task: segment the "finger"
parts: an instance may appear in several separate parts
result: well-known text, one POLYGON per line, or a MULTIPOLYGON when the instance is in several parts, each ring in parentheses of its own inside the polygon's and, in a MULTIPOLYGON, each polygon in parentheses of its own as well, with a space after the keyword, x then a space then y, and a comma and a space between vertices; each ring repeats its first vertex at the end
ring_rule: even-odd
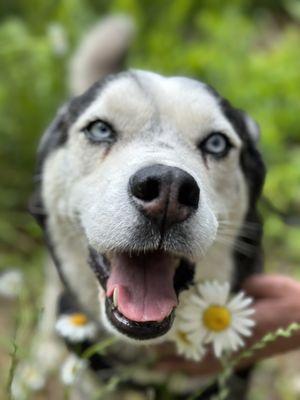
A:
POLYGON ((257 298, 280 297, 285 296, 290 294, 290 292, 296 290, 300 293, 300 284, 296 281, 289 277, 283 275, 275 274, 270 275, 266 274, 259 275, 255 275, 247 279, 243 285, 243 289, 251 296, 257 298))
POLYGON ((279 300, 269 299, 257 301, 254 305, 255 309, 255 313, 253 316, 253 318, 256 323, 254 330, 254 335, 263 335, 274 331, 280 328, 285 328, 292 323, 300 323, 300 314, 299 299, 296 303, 293 299, 284 300, 286 299, 279 300))
POLYGON ((195 362, 186 360, 181 357, 171 356, 162 358, 156 365, 156 368, 162 371, 167 372, 177 372, 179 370, 189 375, 205 375, 215 373, 221 370, 221 365, 219 360, 214 357, 212 353, 208 353, 204 358, 204 359, 199 362, 195 362))
POLYGON ((253 318, 256 324, 254 328, 254 336, 258 335, 260 339, 264 335, 269 332, 273 331, 277 329, 282 326, 282 322, 281 318, 278 318, 278 308, 277 301, 274 306, 274 300, 259 300, 255 305, 255 312, 253 318))

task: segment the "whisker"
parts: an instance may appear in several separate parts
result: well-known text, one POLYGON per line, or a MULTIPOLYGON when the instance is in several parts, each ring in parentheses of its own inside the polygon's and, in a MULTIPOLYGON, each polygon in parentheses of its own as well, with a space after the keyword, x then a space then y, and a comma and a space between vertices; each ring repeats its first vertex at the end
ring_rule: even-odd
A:
POLYGON ((230 215, 224 216, 220 215, 219 214, 218 221, 221 222, 232 224, 232 223, 237 224, 243 224, 244 222, 252 225, 256 225, 259 224, 258 222, 254 221, 247 221, 249 220, 244 221, 242 218, 242 220, 233 218, 234 217, 230 217, 230 215))
POLYGON ((226 245, 231 245, 232 249, 240 253, 249 257, 253 255, 255 250, 256 250, 257 246, 247 243, 236 240, 232 242, 225 237, 217 237, 216 240, 218 243, 226 245))
POLYGON ((232 229, 227 228, 225 229, 222 228, 218 230, 218 234, 225 235, 234 238, 240 237, 248 239, 256 239, 257 237, 257 232, 251 231, 253 232, 243 229, 240 231, 232 228, 232 229))
POLYGON ((260 223, 255 222, 243 221, 225 220, 218 220, 219 224, 224 226, 233 227, 240 227, 255 228, 260 227, 260 223))

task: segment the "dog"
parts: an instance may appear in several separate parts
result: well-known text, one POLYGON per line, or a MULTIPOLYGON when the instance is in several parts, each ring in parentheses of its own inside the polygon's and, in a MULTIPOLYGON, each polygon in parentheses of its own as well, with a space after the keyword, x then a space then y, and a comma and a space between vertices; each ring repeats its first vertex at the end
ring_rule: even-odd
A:
MULTIPOLYGON (((43 345, 57 341, 54 330, 58 297, 63 287, 68 295, 60 302, 62 309, 70 307, 70 296, 97 323, 104 335, 119 337, 118 343, 109 358, 125 363, 134 363, 167 339, 174 320, 181 292, 190 290, 195 281, 206 279, 230 282, 232 291, 237 290, 246 277, 262 270, 262 223, 257 211, 257 203, 262 190, 265 174, 265 167, 258 149, 259 128, 249 115, 234 107, 215 90, 203 82, 185 77, 166 77, 153 72, 125 69, 126 55, 134 35, 132 24, 124 17, 110 17, 95 27, 86 37, 71 62, 71 91, 74 96, 58 112, 54 120, 42 137, 38 151, 38 168, 36 176, 36 191, 31 202, 31 211, 43 227, 47 244, 58 272, 50 265, 47 274, 44 315, 39 329, 43 345)), ((82 392, 84 385, 82 381, 73 398, 92 398, 82 392)), ((241 389, 238 395, 233 393, 230 398, 243 399, 241 389)), ((186 386, 180 394, 182 399, 188 394, 186 386)))

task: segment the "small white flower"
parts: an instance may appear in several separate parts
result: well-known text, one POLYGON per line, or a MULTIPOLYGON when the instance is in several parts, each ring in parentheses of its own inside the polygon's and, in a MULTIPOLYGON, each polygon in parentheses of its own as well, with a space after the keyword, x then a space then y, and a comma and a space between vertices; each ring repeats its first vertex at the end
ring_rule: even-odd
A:
POLYGON ((12 387, 11 387, 13 398, 19 400, 25 399, 28 395, 29 392, 35 391, 39 391, 44 388, 46 382, 46 378, 43 370, 36 365, 27 363, 29 364, 24 364, 19 367, 16 371, 12 383, 12 387))
POLYGON ((87 361, 83 360, 72 354, 66 360, 61 369, 61 379, 64 384, 68 386, 72 385, 79 379, 82 374, 87 368, 87 361))
MULTIPOLYGON (((230 287, 229 283, 221 283, 214 281, 212 282, 205 282, 196 286, 194 291, 185 293, 176 313, 179 323, 177 323, 181 332, 185 334, 189 341, 192 341, 196 348, 200 348, 205 344, 211 343, 213 347, 216 357, 220 357, 224 351, 235 351, 244 345, 243 336, 251 336, 253 327, 255 324, 251 317, 255 311, 249 307, 252 302, 252 298, 246 297, 242 291, 230 299, 230 287)), ((177 339, 177 347, 179 351, 179 340, 177 339)), ((186 351, 186 356, 191 357, 186 351)))
POLYGON ((14 269, 10 269, 0 273, 0 294, 4 297, 12 299, 17 297, 19 294, 22 288, 23 282, 23 274, 20 270, 14 269))
POLYGON ((89 339, 95 339, 97 332, 97 327, 95 323, 88 320, 85 314, 79 313, 73 313, 75 314, 63 315, 57 320, 56 325, 56 331, 63 337, 74 343, 83 341, 89 339))

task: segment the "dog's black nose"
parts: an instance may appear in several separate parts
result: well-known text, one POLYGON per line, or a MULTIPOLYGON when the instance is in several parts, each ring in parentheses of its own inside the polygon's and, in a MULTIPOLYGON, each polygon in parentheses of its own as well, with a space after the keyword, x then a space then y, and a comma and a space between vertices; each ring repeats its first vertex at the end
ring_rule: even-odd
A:
POLYGON ((129 184, 129 191, 138 209, 145 215, 154 222, 168 226, 172 224, 185 221, 198 207, 200 190, 195 180, 191 175, 179 168, 156 164, 141 169, 134 174, 130 179, 129 184))

